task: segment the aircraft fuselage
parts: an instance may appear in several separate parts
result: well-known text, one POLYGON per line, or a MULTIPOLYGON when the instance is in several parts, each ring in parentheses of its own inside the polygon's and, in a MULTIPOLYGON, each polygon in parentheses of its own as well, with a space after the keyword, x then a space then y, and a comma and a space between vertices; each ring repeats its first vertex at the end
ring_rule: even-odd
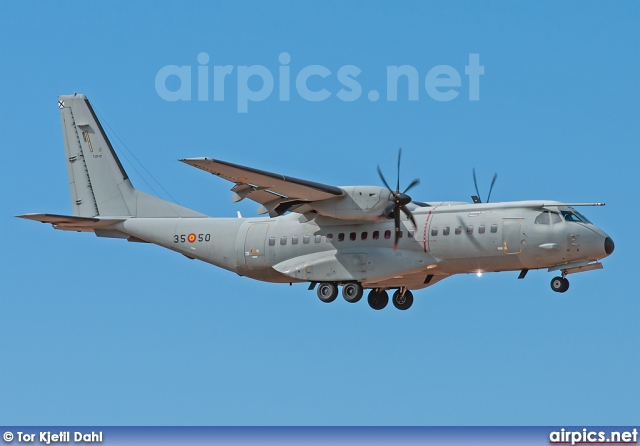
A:
POLYGON ((395 286, 405 286, 410 289, 423 288, 453 274, 536 269, 596 261, 608 255, 606 244, 607 234, 587 221, 568 221, 561 211, 575 216, 574 209, 556 202, 547 202, 543 209, 532 209, 530 201, 488 204, 445 204, 414 209, 417 229, 407 220, 402 220, 402 235, 397 250, 393 249, 394 225, 392 219, 375 222, 354 222, 323 217, 309 219, 302 214, 292 213, 277 218, 191 218, 181 219, 135 218, 119 223, 116 229, 132 237, 156 244, 242 275, 267 282, 360 282, 366 288, 391 288, 395 286))

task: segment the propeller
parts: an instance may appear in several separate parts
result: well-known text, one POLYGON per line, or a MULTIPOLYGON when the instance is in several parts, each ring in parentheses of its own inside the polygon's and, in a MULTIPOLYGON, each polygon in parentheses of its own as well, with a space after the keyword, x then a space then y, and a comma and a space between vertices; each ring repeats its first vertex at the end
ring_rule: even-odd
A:
MULTIPOLYGON (((477 195, 473 196, 472 197, 473 202, 477 204, 482 202, 480 198, 479 199, 480 195, 478 188, 475 168, 473 168, 472 172, 473 176, 474 184, 477 195)), ((487 198, 486 203, 489 203, 491 193, 495 183, 497 179, 497 173, 494 173, 494 175, 491 182, 489 192, 487 198)))
POLYGON ((377 166, 378 173, 383 183, 389 190, 391 192, 392 198, 385 207, 384 216, 388 218, 393 214, 395 226, 395 235, 394 250, 396 250, 398 245, 400 232, 400 212, 403 212, 410 220, 417 230, 417 224, 413 215, 406 205, 412 201, 411 197, 406 193, 421 182, 415 178, 403 192, 400 191, 400 169, 402 148, 400 148, 398 152, 397 181, 395 191, 390 187, 383 174, 379 166, 377 166))

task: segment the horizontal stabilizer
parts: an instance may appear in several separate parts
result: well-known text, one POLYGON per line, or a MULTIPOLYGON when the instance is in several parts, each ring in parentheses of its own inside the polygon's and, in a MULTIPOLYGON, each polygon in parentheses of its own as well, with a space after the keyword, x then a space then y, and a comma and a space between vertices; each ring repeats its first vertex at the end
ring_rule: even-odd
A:
POLYGON ((77 231, 88 232, 92 232, 96 229, 103 229, 113 225, 114 224, 124 221, 129 217, 103 219, 95 217, 82 217, 51 214, 41 214, 33 213, 16 216, 16 217, 40 222, 52 224, 55 229, 77 231))

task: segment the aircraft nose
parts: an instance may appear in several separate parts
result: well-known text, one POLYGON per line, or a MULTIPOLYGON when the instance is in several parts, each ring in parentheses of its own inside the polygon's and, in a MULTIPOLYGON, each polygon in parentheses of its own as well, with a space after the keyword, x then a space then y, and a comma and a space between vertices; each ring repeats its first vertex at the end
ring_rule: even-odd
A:
POLYGON ((609 237, 607 236, 604 241, 604 249, 607 255, 610 255, 614 250, 615 246, 613 240, 609 237))

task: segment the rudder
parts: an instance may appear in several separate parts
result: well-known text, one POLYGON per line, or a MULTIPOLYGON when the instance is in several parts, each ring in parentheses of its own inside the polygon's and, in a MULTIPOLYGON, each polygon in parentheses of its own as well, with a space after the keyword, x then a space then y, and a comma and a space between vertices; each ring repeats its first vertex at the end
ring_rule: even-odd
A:
POLYGON ((74 215, 80 217, 113 216, 122 217, 200 217, 204 215, 139 191, 134 188, 128 177, 86 96, 81 94, 58 96, 58 104, 60 109, 72 205, 74 215))

